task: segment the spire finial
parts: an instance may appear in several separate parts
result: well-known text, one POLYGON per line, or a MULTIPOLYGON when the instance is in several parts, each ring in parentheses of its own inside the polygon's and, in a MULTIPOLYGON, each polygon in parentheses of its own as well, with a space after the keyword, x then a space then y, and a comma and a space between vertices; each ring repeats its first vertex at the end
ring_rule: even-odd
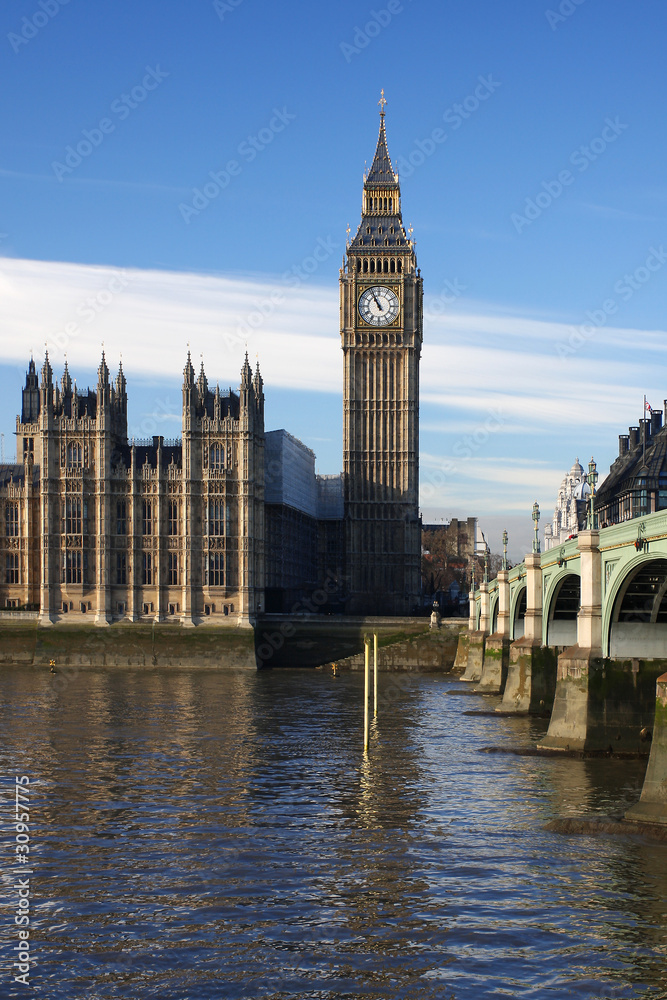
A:
POLYGON ((378 103, 381 109, 380 114, 381 117, 384 117, 385 113, 384 109, 387 102, 384 96, 384 88, 381 91, 381 97, 378 103))

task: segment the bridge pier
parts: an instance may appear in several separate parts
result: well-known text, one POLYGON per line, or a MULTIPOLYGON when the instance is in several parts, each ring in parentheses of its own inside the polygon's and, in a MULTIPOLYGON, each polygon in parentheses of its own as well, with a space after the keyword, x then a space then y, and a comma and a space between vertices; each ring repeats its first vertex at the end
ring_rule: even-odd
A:
POLYGON ((577 619, 577 644, 566 649, 559 655, 556 690, 548 733, 540 745, 543 749, 590 751, 610 750, 640 752, 646 749, 640 738, 641 729, 653 726, 655 680, 664 669, 661 661, 608 659, 602 657, 602 611, 601 556, 598 530, 588 530, 578 533, 578 545, 581 561, 581 604, 577 619))
POLYGON ((452 669, 452 673, 463 673, 467 667, 470 638, 470 629, 463 629, 459 634, 455 660, 452 669))
POLYGON ((667 825, 667 672, 658 678, 656 685, 656 703, 650 755, 646 774, 639 802, 627 811, 624 819, 635 822, 657 823, 667 825))
POLYGON ((509 651, 509 665, 502 703, 495 711, 505 713, 516 713, 541 714, 550 710, 553 704, 556 685, 557 665, 557 651, 531 639, 524 637, 511 644, 509 651))
POLYGON ((485 651, 485 643, 487 636, 487 632, 480 630, 476 630, 469 634, 467 666, 464 673, 461 678, 462 681, 471 682, 479 682, 482 676, 485 651))
POLYGON ((532 553, 526 556, 526 606, 524 635, 510 645, 507 677, 502 702, 497 712, 538 713, 548 710, 552 705, 556 671, 556 653, 542 645, 542 577, 541 558, 539 553, 532 553))
POLYGON ((510 631, 509 598, 509 575, 507 570, 503 570, 498 573, 498 618, 497 631, 487 638, 485 646, 482 673, 477 690, 486 693, 502 694, 505 688, 509 665, 510 647, 509 635, 510 631))

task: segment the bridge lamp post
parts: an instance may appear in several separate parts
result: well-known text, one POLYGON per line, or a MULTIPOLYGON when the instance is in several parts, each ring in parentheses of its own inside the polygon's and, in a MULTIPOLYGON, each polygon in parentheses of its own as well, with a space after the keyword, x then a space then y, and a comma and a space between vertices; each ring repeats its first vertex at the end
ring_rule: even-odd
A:
POLYGON ((540 513, 538 501, 533 504, 532 515, 534 526, 534 540, 532 549, 534 553, 540 553, 539 527, 540 513))
POLYGON ((506 571, 508 567, 507 553, 508 541, 508 535, 507 530, 504 530, 502 535, 503 549, 503 554, 502 567, 503 571, 506 571))
POLYGON ((485 547, 484 560, 484 578, 483 576, 484 583, 488 584, 489 578, 489 547, 487 542, 485 547))
POLYGON ((595 488, 599 477, 597 472, 596 463, 592 457, 588 467, 588 481, 590 489, 589 503, 588 529, 593 530, 595 525, 594 504, 595 488))

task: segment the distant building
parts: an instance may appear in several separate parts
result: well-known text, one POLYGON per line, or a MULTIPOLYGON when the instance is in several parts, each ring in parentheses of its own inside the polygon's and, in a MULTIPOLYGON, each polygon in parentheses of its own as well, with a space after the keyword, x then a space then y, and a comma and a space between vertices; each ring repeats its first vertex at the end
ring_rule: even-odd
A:
POLYGON ((576 534, 585 524, 587 500, 590 494, 590 488, 587 481, 587 476, 577 457, 570 471, 566 474, 561 483, 551 524, 546 525, 544 535, 545 551, 560 545, 576 534))
POLYGON ((288 612, 297 607, 304 610, 341 610, 345 596, 343 530, 343 493, 341 476, 315 476, 315 454, 301 442, 286 431, 282 429, 265 433, 265 515, 266 537, 265 552, 266 584, 265 599, 267 612, 288 612), (327 588, 320 594, 323 582, 328 582, 327 588))
MULTIPOLYGON (((663 410, 653 410, 648 418, 641 419, 638 425, 630 427, 627 434, 619 435, 619 455, 612 465, 608 475, 597 491, 595 499, 595 509, 599 525, 613 524, 667 508, 667 426, 663 426, 663 410)), ((667 414, 667 399, 664 404, 664 413, 667 414)))
MULTIPOLYGON (((442 614, 461 614, 461 603, 467 603, 467 595, 469 590, 473 563, 478 555, 479 543, 477 518, 471 517, 464 521, 454 518, 445 523, 427 524, 422 525, 422 568, 424 605, 430 607, 435 599, 438 603, 442 614)), ((481 564, 477 558, 478 573, 481 564)))

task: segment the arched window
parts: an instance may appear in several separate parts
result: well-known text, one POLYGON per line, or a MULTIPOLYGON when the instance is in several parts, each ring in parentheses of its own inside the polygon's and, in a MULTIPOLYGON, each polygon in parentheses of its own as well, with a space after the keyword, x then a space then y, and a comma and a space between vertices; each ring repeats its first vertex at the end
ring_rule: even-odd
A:
POLYGON ((210 451, 209 455, 210 459, 210 469, 222 469, 224 465, 224 448, 218 443, 210 445, 210 451))
POLYGON ((397 263, 397 269, 400 274, 402 270, 402 261, 399 259, 397 263))
POLYGON ((396 269, 396 263, 394 259, 392 259, 391 262, 390 269, 391 273, 395 273, 396 269))
POLYGON ((364 259, 363 264, 363 273, 368 273, 369 268, 369 264, 368 259, 364 259))
POLYGON ((82 464, 82 447, 80 443, 74 442, 68 443, 67 452, 67 463, 69 467, 80 467, 82 464))
POLYGON ((370 263, 370 271, 371 273, 375 273, 375 260, 371 258, 370 263))

